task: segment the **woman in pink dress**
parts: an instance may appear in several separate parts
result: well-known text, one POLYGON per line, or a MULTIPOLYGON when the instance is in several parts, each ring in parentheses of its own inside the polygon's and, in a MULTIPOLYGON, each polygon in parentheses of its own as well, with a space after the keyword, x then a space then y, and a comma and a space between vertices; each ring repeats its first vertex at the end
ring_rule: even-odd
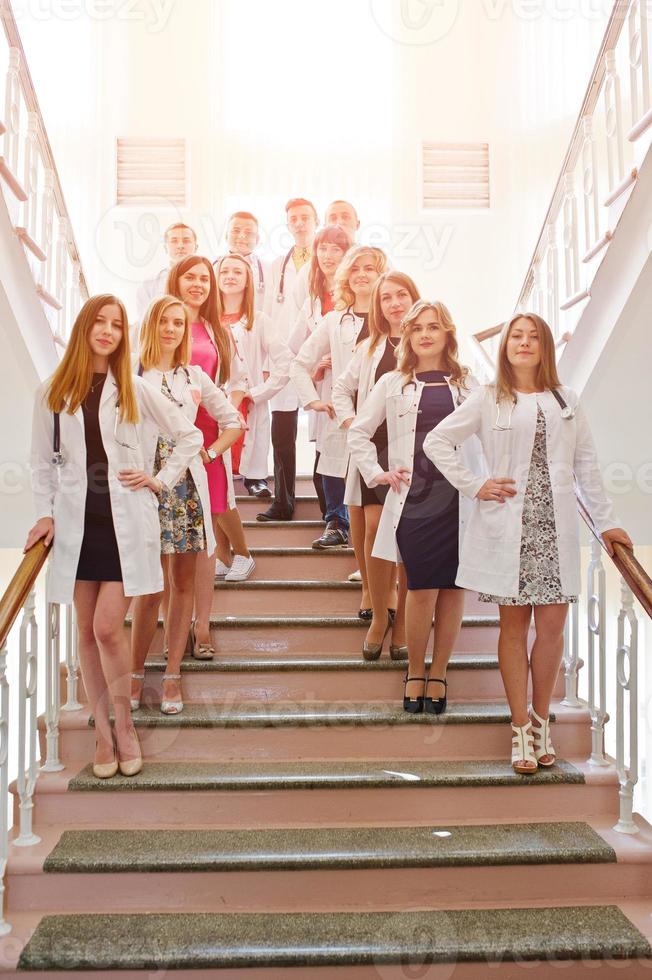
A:
MULTIPOLYGON (((191 316, 192 344, 191 364, 198 364, 220 387, 229 383, 232 403, 238 407, 249 387, 245 366, 238 355, 229 331, 220 322, 217 305, 217 288, 213 267, 207 258, 194 255, 183 259, 170 270, 167 286, 168 293, 180 299, 188 308, 191 316)), ((217 545, 215 555, 209 559, 204 552, 198 556, 195 586, 195 618, 191 638, 200 654, 206 657, 214 654, 210 639, 210 616, 216 570, 216 556, 219 563, 218 572, 225 571, 227 580, 239 581, 247 578, 255 565, 246 544, 242 523, 236 506, 231 469, 230 451, 213 461, 204 449, 204 461, 207 470, 213 523, 217 545)), ((204 435, 204 446, 210 446, 217 437, 217 423, 200 407, 195 423, 204 435)))

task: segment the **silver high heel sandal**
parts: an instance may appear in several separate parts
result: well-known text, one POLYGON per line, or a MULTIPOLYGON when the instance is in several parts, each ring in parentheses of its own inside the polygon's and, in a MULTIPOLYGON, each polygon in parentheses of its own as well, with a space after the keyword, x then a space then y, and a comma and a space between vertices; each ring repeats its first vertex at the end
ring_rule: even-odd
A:
POLYGON ((538 764, 544 767, 549 767, 554 765, 556 761, 556 754, 550 738, 550 729, 549 718, 543 719, 531 707, 532 728, 534 743, 534 754, 537 760, 538 764), (542 757, 549 757, 549 761, 542 761, 542 757))
MULTIPOLYGON (((181 713, 183 711, 184 705, 183 700, 173 700, 163 699, 161 702, 160 711, 167 715, 173 715, 181 713)), ((163 683, 166 679, 171 680, 181 680, 181 673, 175 674, 164 673, 163 678, 163 683)))
POLYGON ((531 722, 529 722, 524 726, 516 726, 512 724, 512 753, 511 760, 513 769, 516 773, 529 775, 535 773, 538 767, 538 763, 536 757, 533 752, 533 737, 531 722))
MULTIPOLYGON (((140 701, 141 699, 140 696, 137 698, 130 698, 130 707, 132 711, 138 710, 140 706, 140 701)), ((132 680, 143 681, 145 677, 145 673, 132 672, 131 675, 132 680)), ((142 694, 142 687, 141 689, 141 696, 142 694)))

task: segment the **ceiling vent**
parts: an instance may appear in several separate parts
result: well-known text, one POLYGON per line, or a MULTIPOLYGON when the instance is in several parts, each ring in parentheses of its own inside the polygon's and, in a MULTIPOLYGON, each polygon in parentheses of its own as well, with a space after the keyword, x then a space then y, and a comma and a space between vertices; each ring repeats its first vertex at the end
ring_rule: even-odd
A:
POLYGON ((489 143, 450 143, 422 142, 422 172, 421 205, 423 209, 486 209, 490 207, 489 170, 489 143))
POLYGON ((116 193, 118 205, 145 205, 160 206, 163 200, 171 206, 187 207, 187 192, 186 141, 182 139, 117 139, 117 186, 116 193))

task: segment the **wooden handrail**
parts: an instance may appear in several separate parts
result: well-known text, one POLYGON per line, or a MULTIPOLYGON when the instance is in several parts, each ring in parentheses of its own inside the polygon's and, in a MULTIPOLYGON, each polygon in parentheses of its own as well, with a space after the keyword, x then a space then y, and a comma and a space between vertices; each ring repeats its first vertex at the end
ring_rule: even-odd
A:
POLYGON ((578 507, 580 514, 590 531, 599 542, 638 601, 647 614, 652 618, 652 579, 636 558, 633 551, 618 543, 614 544, 614 555, 609 555, 600 535, 585 505, 578 495, 578 507))
POLYGON ((480 331, 472 335, 477 341, 482 342, 495 336, 501 333, 504 325, 504 322, 480 331))
POLYGON ((4 645, 8 635, 14 623, 27 599, 46 560, 52 545, 46 546, 41 539, 26 553, 0 601, 0 650, 4 645))
POLYGON ((79 250, 75 239, 56 164, 27 62, 25 52, 12 8, 10 0, 0 0, 0 17, 9 46, 20 50, 19 75, 22 92, 28 111, 35 112, 38 118, 37 137, 44 166, 53 173, 54 179, 53 195, 58 215, 67 220, 67 231, 66 238, 72 260, 79 265, 79 287, 82 300, 88 298, 89 292, 82 268, 79 250))

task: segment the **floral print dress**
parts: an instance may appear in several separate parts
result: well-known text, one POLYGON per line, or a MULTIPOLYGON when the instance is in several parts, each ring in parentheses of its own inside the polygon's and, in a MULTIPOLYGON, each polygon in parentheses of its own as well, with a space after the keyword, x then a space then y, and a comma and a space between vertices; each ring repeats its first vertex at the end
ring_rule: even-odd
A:
POLYGON ((523 505, 519 579, 519 593, 517 597, 503 597, 480 593, 479 597, 482 601, 514 606, 539 605, 576 602, 578 596, 565 596, 562 592, 552 490, 547 459, 547 440, 545 416, 538 405, 534 441, 523 505))
MULTIPOLYGON (((159 495, 159 515, 161 531, 161 553, 165 555, 203 551, 206 547, 203 512, 201 503, 195 483, 188 468, 171 490, 163 489, 159 495)), ((158 473, 174 448, 174 440, 159 434, 154 463, 154 477, 158 473)), ((161 390, 170 400, 174 400, 164 373, 161 390)))

